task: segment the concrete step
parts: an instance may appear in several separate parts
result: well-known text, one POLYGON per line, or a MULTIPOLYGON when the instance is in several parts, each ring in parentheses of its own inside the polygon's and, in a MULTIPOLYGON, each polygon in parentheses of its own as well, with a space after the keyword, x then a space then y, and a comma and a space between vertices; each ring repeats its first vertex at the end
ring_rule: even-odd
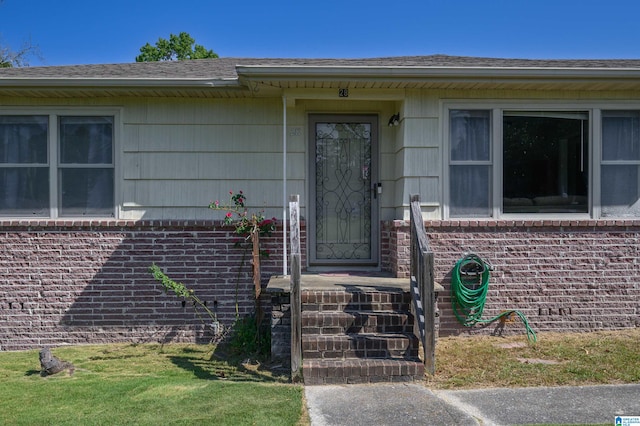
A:
POLYGON ((400 360, 386 359, 362 359, 326 360, 304 359, 303 364, 304 385, 349 384, 364 383, 420 381, 424 379, 424 365, 417 359, 400 360))
POLYGON ((302 334, 318 334, 322 335, 337 334, 370 333, 408 333, 412 332, 413 326, 413 316, 407 312, 397 312, 387 311, 383 312, 375 311, 358 311, 354 312, 350 311, 302 311, 302 334))
POLYGON ((316 359, 379 358, 401 359, 408 358, 417 358, 419 345, 416 337, 411 334, 389 334, 358 333, 354 334, 334 335, 302 335, 302 343, 303 359, 316 359))

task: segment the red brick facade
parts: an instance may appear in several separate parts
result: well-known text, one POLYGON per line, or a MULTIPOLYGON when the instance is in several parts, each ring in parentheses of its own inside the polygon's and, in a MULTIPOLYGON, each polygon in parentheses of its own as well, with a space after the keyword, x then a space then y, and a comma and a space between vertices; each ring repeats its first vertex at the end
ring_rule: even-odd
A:
MULTIPOLYGON (((426 221, 425 226, 435 258, 435 280, 446 288, 439 296, 440 322, 440 336, 458 334, 467 330, 458 324, 451 309, 450 288, 451 272, 457 260, 466 252, 475 252, 495 267, 491 275, 484 318, 490 318, 505 310, 517 309, 524 312, 535 331, 585 331, 640 327, 640 221, 620 220, 548 221, 426 221)), ((398 276, 405 276, 408 269, 409 225, 404 220, 386 224, 390 234, 391 253, 400 253, 392 271, 398 276)), ((498 322, 472 332, 497 333, 520 333, 524 330, 519 320, 501 327, 498 322)))
MULTIPOLYGON (((239 240, 233 229, 217 226, 213 222, 175 221, 99 221, 91 222, 51 221, 31 222, 2 222, 0 237, 0 350, 13 350, 52 345, 125 341, 200 341, 210 339, 209 331, 196 316, 192 307, 186 306, 174 295, 166 295, 148 272, 149 265, 156 263, 173 279, 188 286, 217 313, 221 324, 230 325, 236 316, 236 285, 239 313, 242 317, 253 310, 250 253, 235 245, 239 240)), ((262 261, 263 280, 273 273, 281 273, 281 231, 262 240, 262 247, 270 252, 270 257, 262 261)))
MULTIPOLYGON (((0 223, 0 350, 24 349, 50 345, 128 341, 206 341, 212 337, 191 309, 173 295, 165 295, 147 271, 150 264, 156 263, 174 280, 183 282, 216 309, 221 322, 229 326, 235 318, 236 284, 240 316, 251 312, 253 307, 250 257, 247 251, 242 269, 244 250, 235 246, 238 239, 233 230, 206 221, 107 221, 82 222, 38 221, 7 221, 0 223)), ((426 227, 435 256, 436 280, 446 288, 439 296, 440 336, 466 332, 455 320, 450 305, 450 273, 456 261, 467 251, 473 251, 494 265, 484 317, 489 317, 508 309, 522 310, 536 331, 586 331, 640 326, 640 221, 426 221, 426 227)), ((406 221, 383 222, 381 237, 382 268, 400 277, 408 277, 409 227, 406 221)), ((271 256, 262 262, 262 278, 265 283, 270 275, 282 273, 282 235, 280 231, 261 241, 271 256)), ((498 331, 495 324, 472 332, 521 333, 523 328, 517 321, 498 331)))

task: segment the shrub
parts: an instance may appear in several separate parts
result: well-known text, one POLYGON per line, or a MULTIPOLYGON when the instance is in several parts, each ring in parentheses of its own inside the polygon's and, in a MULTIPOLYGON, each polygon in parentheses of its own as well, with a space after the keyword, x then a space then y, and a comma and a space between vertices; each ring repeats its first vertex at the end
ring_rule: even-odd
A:
POLYGON ((254 315, 250 315, 245 317, 237 319, 233 325, 228 345, 231 352, 235 355, 246 357, 255 357, 256 359, 263 360, 270 357, 271 343, 270 331, 265 324, 261 324, 258 328, 257 321, 254 315))

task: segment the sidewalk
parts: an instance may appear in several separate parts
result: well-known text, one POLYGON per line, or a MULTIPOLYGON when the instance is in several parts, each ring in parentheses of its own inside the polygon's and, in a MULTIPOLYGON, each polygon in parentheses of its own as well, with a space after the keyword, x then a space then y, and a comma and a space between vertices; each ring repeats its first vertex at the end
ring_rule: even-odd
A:
POLYGON ((530 424, 614 424, 617 416, 640 417, 640 384, 573 387, 554 387, 508 388, 448 391, 431 390, 420 384, 398 384, 311 386, 304 387, 312 426, 361 425, 503 425, 530 424))

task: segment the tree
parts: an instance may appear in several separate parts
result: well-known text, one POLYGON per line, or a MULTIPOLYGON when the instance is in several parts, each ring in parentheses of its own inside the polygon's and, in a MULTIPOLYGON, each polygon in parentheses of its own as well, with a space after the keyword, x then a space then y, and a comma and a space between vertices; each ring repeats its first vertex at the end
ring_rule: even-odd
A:
POLYGON ((14 50, 5 45, 0 45, 0 68, 29 66, 29 56, 36 56, 40 57, 40 52, 38 46, 32 44, 30 40, 26 40, 19 50, 14 50))
MULTIPOLYGON (((39 47, 31 43, 31 40, 26 40, 19 50, 15 51, 8 46, 2 45, 0 42, 0 68, 29 66, 28 57, 34 55, 40 57, 39 47)), ((0 0, 0 4, 4 1, 0 0)))
POLYGON ((186 60, 210 58, 218 58, 218 55, 212 50, 208 50, 201 45, 195 44, 195 40, 186 32, 182 32, 177 36, 174 34, 170 34, 169 40, 160 37, 154 46, 148 43, 139 49, 141 54, 136 57, 136 62, 170 61, 175 60, 186 60))

